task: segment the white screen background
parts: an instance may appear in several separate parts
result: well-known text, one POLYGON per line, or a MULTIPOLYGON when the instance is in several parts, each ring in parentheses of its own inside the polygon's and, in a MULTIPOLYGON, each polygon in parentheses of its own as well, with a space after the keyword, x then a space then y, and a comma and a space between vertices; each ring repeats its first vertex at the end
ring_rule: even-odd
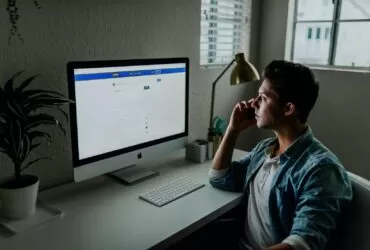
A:
MULTIPOLYGON (((76 106, 79 160, 120 149, 169 136, 185 132, 186 110, 185 104, 186 92, 186 72, 155 75, 145 75, 141 76, 80 81, 75 82, 76 106)), ((100 68, 79 69, 75 70, 75 74, 82 74, 138 70, 178 68, 185 68, 187 64, 165 64, 159 65, 100 68)))

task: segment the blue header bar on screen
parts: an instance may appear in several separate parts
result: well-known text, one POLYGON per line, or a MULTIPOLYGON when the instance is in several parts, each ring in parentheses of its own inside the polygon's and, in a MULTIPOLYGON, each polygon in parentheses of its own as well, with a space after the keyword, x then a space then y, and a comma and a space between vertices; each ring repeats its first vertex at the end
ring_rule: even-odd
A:
POLYGON ((167 68, 163 69, 141 70, 129 71, 111 72, 97 73, 79 74, 75 75, 75 81, 81 81, 96 80, 105 79, 116 78, 133 77, 151 75, 171 74, 176 73, 181 73, 186 72, 186 68, 182 67, 180 68, 167 68))

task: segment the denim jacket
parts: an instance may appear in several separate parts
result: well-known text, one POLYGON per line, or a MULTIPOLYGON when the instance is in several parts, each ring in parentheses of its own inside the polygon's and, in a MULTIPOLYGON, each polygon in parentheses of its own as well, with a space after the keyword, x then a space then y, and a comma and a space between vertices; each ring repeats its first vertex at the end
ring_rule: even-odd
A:
MULTIPOLYGON (((272 182, 269 198, 269 207, 271 223, 276 243, 282 242, 287 236, 296 235, 302 237, 310 246, 314 250, 325 249, 330 237, 335 231, 340 216, 350 203, 352 199, 352 186, 348 175, 340 162, 335 155, 314 137, 309 127, 306 132, 290 145, 284 153, 279 156, 280 166, 272 182)), ((270 138, 260 142, 246 157, 237 162, 232 162, 228 172, 224 177, 214 180, 210 180, 211 185, 217 188, 237 192, 244 192, 244 203, 247 199, 249 183, 262 165, 266 157, 266 149, 277 142, 277 138, 270 138)))

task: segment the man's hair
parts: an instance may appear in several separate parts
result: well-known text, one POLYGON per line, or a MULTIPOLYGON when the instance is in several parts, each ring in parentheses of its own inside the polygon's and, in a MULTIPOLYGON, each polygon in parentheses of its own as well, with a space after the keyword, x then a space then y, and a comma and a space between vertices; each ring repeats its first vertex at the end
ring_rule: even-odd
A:
POLYGON ((319 89, 319 85, 316 81, 313 72, 306 66, 296 63, 280 60, 274 60, 265 69, 263 76, 269 80, 279 97, 279 101, 283 104, 289 102, 293 103, 296 108, 299 121, 305 123, 309 115, 317 100, 319 89))

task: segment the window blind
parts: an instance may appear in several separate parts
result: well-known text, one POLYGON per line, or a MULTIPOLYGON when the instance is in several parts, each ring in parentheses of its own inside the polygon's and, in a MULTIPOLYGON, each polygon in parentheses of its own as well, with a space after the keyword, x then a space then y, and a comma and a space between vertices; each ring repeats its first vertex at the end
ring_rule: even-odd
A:
POLYGON ((200 65, 217 65, 228 64, 233 58, 236 53, 242 52, 246 53, 249 41, 247 39, 249 32, 248 14, 250 13, 250 8, 251 0, 202 0, 201 5, 201 25, 200 58, 200 65))

